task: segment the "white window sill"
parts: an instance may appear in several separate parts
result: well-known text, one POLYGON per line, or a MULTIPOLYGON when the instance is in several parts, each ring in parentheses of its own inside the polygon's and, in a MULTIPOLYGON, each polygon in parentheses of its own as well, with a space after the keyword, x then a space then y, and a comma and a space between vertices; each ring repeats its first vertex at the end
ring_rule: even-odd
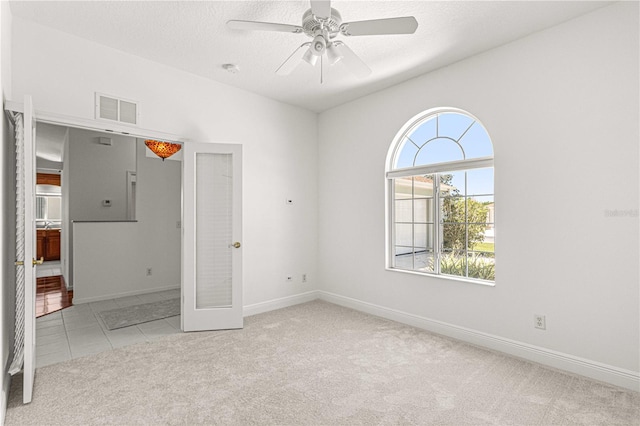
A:
POLYGON ((440 275, 429 273, 410 270, 396 268, 386 267, 386 271, 399 272, 414 275, 422 276, 437 279, 441 279, 450 281, 454 281, 484 286, 489 287, 495 287, 495 282, 484 281, 480 280, 458 277, 447 275, 440 275))

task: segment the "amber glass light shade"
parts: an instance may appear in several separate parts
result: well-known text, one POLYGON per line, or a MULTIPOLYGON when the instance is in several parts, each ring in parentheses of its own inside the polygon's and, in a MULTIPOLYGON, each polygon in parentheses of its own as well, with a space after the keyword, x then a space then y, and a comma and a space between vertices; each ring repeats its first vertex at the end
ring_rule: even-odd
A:
POLYGON ((182 146, 181 144, 161 141, 153 140, 145 140, 145 145, 153 152, 163 160, 171 156, 180 150, 182 146))

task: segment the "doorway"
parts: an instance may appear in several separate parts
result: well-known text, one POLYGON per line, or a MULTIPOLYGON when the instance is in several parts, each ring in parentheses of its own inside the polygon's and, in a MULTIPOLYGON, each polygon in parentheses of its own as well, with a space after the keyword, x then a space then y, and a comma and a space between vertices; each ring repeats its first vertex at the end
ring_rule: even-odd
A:
POLYGON ((62 249, 57 261, 46 254, 47 244, 40 244, 46 251, 38 253, 38 258, 44 256, 45 263, 37 266, 36 310, 47 314, 38 318, 36 338, 36 368, 146 340, 165 334, 180 332, 179 318, 113 332, 104 327, 100 316, 104 311, 143 304, 169 297, 180 298, 181 207, 181 162, 170 159, 163 161, 154 154, 149 156, 143 139, 63 125, 38 123, 36 133, 36 162, 41 172, 55 160, 60 189, 57 200, 49 187, 46 193, 37 194, 36 211, 38 233, 55 232, 62 236, 62 249), (61 212, 48 211, 47 207, 61 206, 61 212), (51 152, 60 152, 59 157, 53 158, 51 152), (64 301, 74 305, 65 309, 64 301))
MULTIPOLYGON (((179 262, 177 288, 181 293, 180 308, 182 315, 191 314, 195 322, 190 322, 193 328, 181 323, 181 330, 215 330, 242 327, 241 231, 242 227, 241 193, 242 171, 236 164, 241 165, 242 151, 240 144, 215 144, 187 143, 184 147, 190 147, 190 155, 181 162, 178 183, 181 195, 184 189, 192 202, 178 203, 180 220, 174 222, 180 244, 177 256, 170 256, 179 262), (193 191, 196 187, 208 194, 208 183, 195 175, 206 169, 196 164, 196 158, 213 157, 230 157, 231 169, 224 173, 216 172, 221 181, 231 178, 233 183, 228 192, 232 197, 228 202, 229 228, 220 240, 220 253, 224 253, 225 249, 234 254, 223 256, 231 261, 231 273, 221 280, 214 275, 196 273, 196 261, 193 255, 185 255, 187 248, 191 254, 202 255, 207 241, 196 233, 195 208, 201 192, 196 195, 193 191), (200 304, 201 291, 209 292, 219 287, 231 292, 232 296, 227 304, 200 304)), ((27 163, 24 185, 26 204, 18 204, 17 208, 25 212, 16 223, 17 229, 27 229, 18 244, 26 247, 16 261, 17 275, 24 275, 24 300, 16 305, 23 314, 16 316, 16 332, 24 333, 24 341, 16 340, 17 356, 12 362, 11 375, 23 369, 23 399, 26 404, 31 401, 35 371, 36 340, 35 319, 35 275, 31 265, 36 263, 35 254, 35 202, 29 201, 35 198, 35 133, 36 121, 31 96, 25 95, 23 104, 7 101, 5 107, 18 125, 16 129, 17 145, 24 147, 24 155, 20 155, 19 165, 27 163), (24 326, 20 328, 18 320, 24 320, 24 326), (19 227, 23 221, 31 225, 19 227)), ((160 133, 114 124, 108 125, 97 121, 73 118, 45 112, 38 112, 38 122, 89 129, 111 127, 110 134, 139 135, 160 133)), ((109 254, 121 254, 127 250, 134 250, 135 255, 127 258, 141 256, 144 262, 156 257, 143 257, 148 251, 131 244, 124 243, 109 251, 109 254)), ((108 237, 135 236, 125 225, 123 232, 104 232, 105 224, 101 223, 94 227, 108 237)), ((113 271, 127 270, 121 264, 108 257, 98 258, 113 271)), ((206 208, 203 214, 198 214, 199 223, 206 223, 217 218, 206 208)), ((96 248, 108 246, 105 241, 93 239, 86 252, 94 252, 96 248)), ((136 174, 135 195, 139 195, 144 188, 139 169, 136 174)), ((162 236, 162 230, 170 230, 172 226, 157 227, 150 223, 144 223, 157 235, 162 236)), ((161 193, 165 192, 163 185, 153 181, 151 186, 161 193)), ((144 140, 138 138, 137 149, 145 149, 144 140)), ((64 246, 62 247, 63 271, 69 266, 64 261, 64 246)), ((136 215, 142 210, 142 205, 135 205, 136 215)), ((78 297, 78 288, 74 285, 74 300, 78 297)), ((145 268, 148 276, 153 275, 152 268, 145 268)), ((173 135, 164 140, 180 140, 173 135)), ((138 269, 141 262, 133 262, 138 269)), ((102 205, 106 207, 112 204, 107 202, 102 205)), ((148 247, 154 246, 143 240, 148 247)))
MULTIPOLYGON (((36 255, 43 263, 36 266, 36 318, 70 307, 72 303, 73 294, 72 290, 68 290, 64 279, 61 263, 62 205, 61 172, 59 168, 38 167, 38 162, 47 161, 46 166, 52 166, 55 162, 42 158, 42 151, 47 151, 46 147, 38 146, 38 140, 36 140, 36 194, 35 203, 36 225, 36 255)), ((51 158, 53 154, 49 151, 45 156, 51 158)), ((55 164, 61 167, 62 161, 55 164)))

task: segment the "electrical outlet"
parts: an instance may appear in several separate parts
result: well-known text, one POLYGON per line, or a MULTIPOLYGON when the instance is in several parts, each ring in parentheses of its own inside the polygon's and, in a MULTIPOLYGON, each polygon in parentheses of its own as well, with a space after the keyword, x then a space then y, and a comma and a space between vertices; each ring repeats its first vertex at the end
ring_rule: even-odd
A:
POLYGON ((151 276, 152 274, 152 268, 147 268, 146 273, 147 276, 151 276))
POLYGON ((306 274, 302 274, 302 283, 306 283, 307 281, 307 274, 305 273, 306 274))
POLYGON ((288 281, 286 282, 291 282, 293 281, 293 277, 291 276, 287 276, 286 280, 288 281))
POLYGON ((536 314, 534 316, 534 327, 540 329, 545 330, 546 328, 546 319, 544 315, 540 315, 536 314))

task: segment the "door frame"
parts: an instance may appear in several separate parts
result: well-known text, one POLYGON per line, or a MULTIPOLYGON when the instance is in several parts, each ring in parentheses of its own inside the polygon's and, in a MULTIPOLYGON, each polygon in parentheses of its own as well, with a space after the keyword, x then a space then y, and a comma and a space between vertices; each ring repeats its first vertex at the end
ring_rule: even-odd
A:
MULTIPOLYGON (((70 116, 38 110, 34 110, 33 114, 35 121, 50 124, 96 131, 121 134, 125 136, 136 138, 151 139, 168 140, 181 143, 184 145, 195 143, 194 141, 184 137, 169 133, 125 125, 118 123, 110 123, 101 121, 70 116)), ((3 103, 5 111, 10 111, 24 114, 25 108, 23 103, 7 100, 3 103)), ((180 284, 181 292, 185 285, 183 275, 181 272, 180 284)), ((184 203, 181 201, 181 221, 183 220, 184 214, 184 203)), ((181 192, 184 193, 184 178, 181 177, 181 192)), ((181 248, 184 244, 184 229, 181 235, 181 248)), ((35 152, 33 152, 30 161, 35 161, 35 152)), ((181 269, 184 268, 182 254, 181 256, 181 269)), ((32 313, 35 324, 35 309, 32 313)), ((181 302, 181 312, 183 306, 181 302)))
MULTIPOLYGON (((186 142, 190 142, 190 139, 173 134, 154 130, 131 126, 114 122, 114 123, 65 115, 36 109, 34 113, 37 122, 52 124, 102 132, 118 133, 127 136, 138 138, 147 138, 164 139, 182 143, 186 142)), ((24 103, 6 100, 4 104, 4 110, 9 111, 24 113, 24 103)))
MULTIPOLYGON (((179 136, 174 134, 136 127, 116 122, 109 122, 72 116, 34 109, 33 111, 36 122, 87 130, 105 133, 113 133, 135 138, 149 139, 168 140, 184 144, 191 141, 187 138, 179 136)), ((24 103, 9 100, 4 101, 4 110, 24 114, 24 103)), ((71 229, 65 229, 67 237, 71 235, 71 229)), ((61 251, 67 257, 70 255, 61 247, 61 251)), ((69 269, 68 274, 72 276, 72 271, 69 269)), ((181 221, 183 213, 181 204, 181 221)), ((71 265, 67 260, 66 265, 71 265)), ((182 281, 180 285, 182 288, 182 281)))

